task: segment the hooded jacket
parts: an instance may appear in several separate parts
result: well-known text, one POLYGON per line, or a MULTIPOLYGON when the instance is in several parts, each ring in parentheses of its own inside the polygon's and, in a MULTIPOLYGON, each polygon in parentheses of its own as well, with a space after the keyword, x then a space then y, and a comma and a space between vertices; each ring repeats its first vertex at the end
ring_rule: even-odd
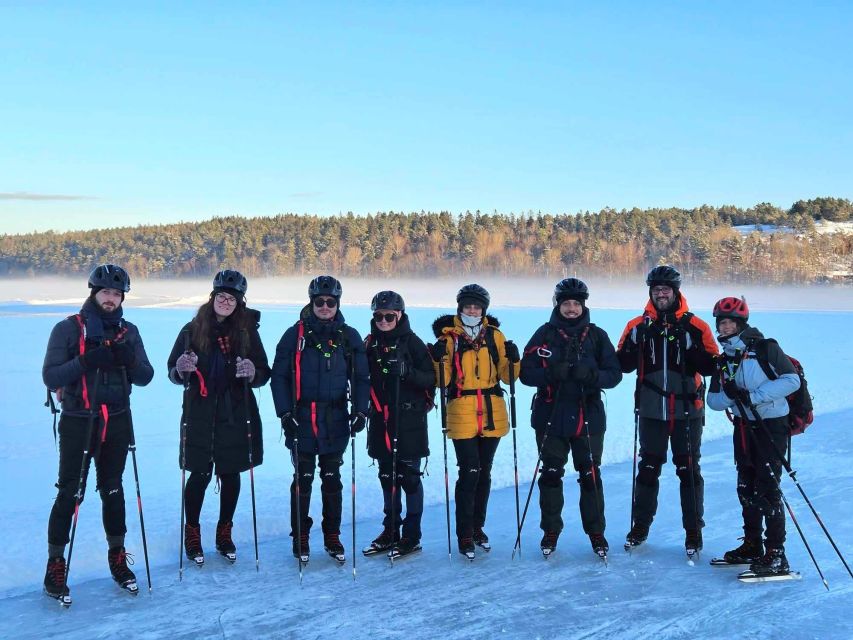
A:
POLYGON ((63 320, 54 326, 49 339, 43 364, 42 373, 44 384, 51 390, 56 392, 61 402, 63 415, 87 417, 97 405, 105 404, 110 415, 122 413, 128 408, 131 385, 144 386, 151 381, 154 372, 147 355, 137 327, 123 318, 123 306, 110 314, 105 313, 90 297, 83 305, 79 313, 63 320), (111 367, 86 372, 78 356, 93 348, 113 342, 124 342, 133 350, 134 364, 129 368, 111 367))
POLYGON ((537 387, 532 410, 531 425, 536 429, 548 429, 548 434, 566 437, 579 437, 586 434, 585 425, 591 434, 602 433, 606 428, 606 418, 600 390, 614 387, 622 380, 622 372, 607 332, 589 322, 590 312, 586 307, 578 320, 568 320, 560 314, 559 307, 555 307, 548 322, 539 327, 526 345, 522 359, 520 379, 525 385, 537 387), (556 384, 550 382, 547 375, 550 365, 563 361, 571 363, 584 363, 597 373, 595 382, 584 386, 572 379, 556 384))
POLYGON ((643 314, 628 322, 620 338, 617 348, 617 355, 623 372, 628 373, 638 369, 638 398, 640 417, 661 420, 684 419, 685 405, 690 419, 704 416, 703 382, 702 376, 712 375, 716 369, 714 357, 718 354, 717 344, 707 323, 690 313, 686 298, 679 292, 674 311, 657 312, 651 300, 647 303, 643 314))
MULTIPOLYGON (((331 454, 344 452, 350 435, 349 414, 362 413, 366 416, 369 409, 369 377, 364 345, 358 332, 346 324, 340 307, 331 321, 323 322, 315 316, 310 303, 300 312, 300 320, 286 331, 278 343, 272 371, 271 388, 277 417, 292 412, 298 424, 299 453, 331 454)), ((286 447, 293 449, 293 439, 287 436, 286 447)))
POLYGON ((739 388, 749 391, 751 401, 762 419, 768 419, 788 416, 789 408, 786 397, 797 390, 800 385, 800 380, 792 363, 775 341, 767 341, 762 346, 766 347, 767 363, 778 378, 769 379, 760 365, 756 352, 757 344, 765 338, 759 329, 747 326, 741 333, 721 342, 724 351, 719 358, 717 370, 711 381, 708 397, 708 404, 711 409, 723 411, 728 409, 738 416, 754 423, 755 419, 748 407, 745 407, 747 415, 743 416, 734 399, 728 397, 722 389, 722 383, 732 376, 739 388))
POLYGON ((435 386, 435 373, 430 355, 423 341, 411 331, 408 315, 404 313, 391 331, 380 331, 377 327, 375 321, 371 320, 371 331, 365 340, 366 351, 370 373, 370 407, 368 433, 368 454, 375 459, 390 459, 393 451, 394 427, 398 424, 397 449, 399 459, 415 459, 428 456, 427 414, 432 406, 435 386), (395 395, 397 379, 386 372, 389 360, 400 360, 405 365, 405 374, 399 380, 399 402, 395 395))
MULTIPOLYGON (((188 348, 198 356, 197 373, 190 374, 184 397, 182 423, 185 427, 185 461, 179 459, 179 463, 185 470, 206 472, 213 461, 217 473, 235 473, 249 469, 249 442, 252 446, 252 466, 260 466, 263 461, 262 425, 255 394, 248 392, 248 407, 245 402, 244 378, 236 378, 236 357, 247 358, 255 365, 255 376, 249 384, 252 388, 260 388, 268 382, 271 374, 267 356, 258 331, 261 312, 251 309, 246 309, 252 321, 248 333, 248 350, 244 353, 223 353, 216 338, 227 334, 226 322, 212 323, 210 339, 205 351, 191 341, 188 348)), ((167 361, 170 381, 183 386, 184 381, 176 371, 176 361, 186 351, 187 339, 192 336, 191 321, 183 327, 177 337, 167 361)))
MULTIPOLYGON (((503 390, 499 382, 509 383, 510 364, 506 356, 505 346, 506 338, 499 328, 499 322, 494 316, 488 315, 483 319, 480 331, 474 341, 469 338, 459 317, 447 314, 439 317, 433 322, 433 332, 437 339, 444 342, 446 354, 441 363, 435 362, 436 379, 444 381, 448 393, 447 416, 447 431, 450 439, 466 439, 478 436, 489 437, 502 437, 508 433, 509 424, 503 390)), ((513 371, 516 378, 520 371, 520 363, 515 363, 513 371)))

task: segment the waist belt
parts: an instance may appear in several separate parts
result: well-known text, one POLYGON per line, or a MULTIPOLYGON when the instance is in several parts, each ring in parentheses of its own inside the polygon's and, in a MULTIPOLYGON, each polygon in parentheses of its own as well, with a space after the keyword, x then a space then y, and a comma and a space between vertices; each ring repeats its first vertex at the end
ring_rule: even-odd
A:
POLYGON ((667 391, 661 387, 647 380, 643 380, 642 385, 662 396, 669 397, 671 396, 677 399, 686 399, 690 401, 694 401, 699 397, 698 392, 691 392, 686 394, 682 393, 678 393, 671 391, 667 391))
POLYGON ((494 386, 489 388, 483 389, 469 389, 463 390, 457 393, 455 397, 476 395, 480 393, 484 395, 504 396, 504 390, 498 385, 494 386))

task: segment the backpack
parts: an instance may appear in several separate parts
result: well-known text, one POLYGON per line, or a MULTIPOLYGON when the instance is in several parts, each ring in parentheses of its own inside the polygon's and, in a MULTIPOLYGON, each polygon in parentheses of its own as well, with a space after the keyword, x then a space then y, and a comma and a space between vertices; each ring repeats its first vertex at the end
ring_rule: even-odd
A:
MULTIPOLYGON (((808 386, 803 367, 799 361, 788 354, 784 354, 791 362, 800 380, 800 387, 786 397, 789 407, 789 412, 788 416, 791 435, 798 435, 804 433, 808 426, 812 424, 814 418, 812 398, 808 391, 808 386)), ((758 362, 762 370, 770 380, 778 379, 778 375, 773 371, 769 364, 767 354, 767 342, 779 343, 772 339, 764 339, 758 341, 755 346, 755 351, 758 362)))

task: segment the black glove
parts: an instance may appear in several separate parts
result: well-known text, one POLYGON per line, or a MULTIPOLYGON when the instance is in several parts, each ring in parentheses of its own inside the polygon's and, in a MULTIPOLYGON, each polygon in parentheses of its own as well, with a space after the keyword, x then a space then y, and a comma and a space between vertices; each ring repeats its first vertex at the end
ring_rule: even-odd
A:
POLYGON ((563 382, 569 379, 570 374, 572 367, 570 363, 563 361, 552 364, 549 364, 546 370, 546 377, 550 382, 555 383, 563 382))
POLYGON ((117 366, 122 366, 126 368, 133 368, 136 363, 136 358, 133 346, 123 341, 121 342, 114 343, 112 349, 115 362, 117 366))
POLYGON ((748 390, 738 387, 733 378, 729 378, 723 383, 722 387, 725 394, 731 399, 743 403, 747 408, 752 404, 750 395, 748 390))
POLYGON ((505 354, 507 359, 512 363, 517 363, 520 359, 520 355, 518 347, 511 341, 505 341, 505 354))
POLYGON ((435 362, 438 362, 447 355, 446 346, 446 340, 437 340, 436 343, 430 346, 429 349, 431 357, 435 362))
POLYGON ((386 364, 385 369, 388 375, 403 378, 406 376, 408 368, 405 362, 399 359, 388 360, 386 364))
POLYGON ((571 376, 573 380, 582 385, 591 385, 596 383, 598 379, 598 369, 594 366, 584 361, 578 361, 571 370, 571 376))
POLYGON ((113 368, 115 361, 112 349, 106 345, 101 345, 87 351, 79 356, 80 361, 86 371, 91 371, 97 369, 113 368))
POLYGON ((296 436, 297 423, 291 412, 287 412, 281 416, 281 423, 282 429, 286 437, 292 439, 296 436))
POLYGON ((350 428, 352 437, 353 436, 365 429, 367 419, 364 413, 359 412, 355 414, 350 417, 350 428))

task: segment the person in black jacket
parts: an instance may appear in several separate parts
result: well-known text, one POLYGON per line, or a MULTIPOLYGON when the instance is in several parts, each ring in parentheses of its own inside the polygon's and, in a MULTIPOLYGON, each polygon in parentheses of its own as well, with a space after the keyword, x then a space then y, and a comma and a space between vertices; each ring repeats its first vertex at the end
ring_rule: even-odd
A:
POLYGON ((97 482, 96 489, 101 495, 103 523, 108 545, 108 561, 113 579, 123 588, 134 594, 138 591, 135 576, 127 566, 125 508, 122 478, 133 433, 128 404, 132 385, 145 386, 152 380, 153 372, 137 327, 123 318, 122 304, 130 286, 130 278, 123 268, 110 264, 95 267, 87 280, 91 293, 78 313, 59 322, 51 332, 42 369, 43 381, 49 389, 56 392, 62 407, 59 425, 59 452, 58 491, 50 516, 48 527, 48 559, 44 588, 48 595, 67 605, 71 602, 66 580, 65 552, 76 506, 83 500, 90 459, 95 460, 97 482))
POLYGON ((244 387, 261 388, 270 378, 268 359, 258 331, 260 312, 246 307, 247 280, 239 271, 223 270, 216 274, 208 301, 201 305, 194 319, 180 330, 167 362, 170 381, 185 388, 179 456, 180 468, 191 472, 184 491, 186 521, 184 529, 186 557, 200 567, 204 562, 200 525, 200 514, 206 490, 215 472, 219 483, 220 507, 215 539, 216 550, 231 562, 236 561, 236 550, 231 533, 240 490, 240 472, 263 463, 262 425, 255 396, 244 387))
POLYGON ((540 545, 545 557, 554 552, 563 526, 561 514, 564 501, 562 480, 570 452, 580 487, 579 505, 582 524, 596 554, 604 557, 608 550, 605 529, 604 496, 600 469, 606 425, 606 417, 600 390, 615 387, 623 377, 612 344, 606 332, 590 322, 590 313, 586 305, 589 294, 587 284, 576 278, 567 278, 557 284, 553 298, 554 309, 549 320, 537 330, 526 346, 522 360, 520 379, 524 384, 537 387, 531 418, 541 456, 542 473, 539 479, 542 538, 540 545))
POLYGON ((341 282, 330 276, 321 276, 312 280, 308 288, 310 303, 302 309, 299 320, 284 333, 277 346, 271 384, 276 413, 280 419, 299 484, 291 484, 291 532, 294 556, 307 563, 309 556, 309 533, 313 522, 309 515, 311 491, 316 467, 320 466, 324 546, 327 552, 340 563, 345 562, 345 551, 340 539, 342 504, 342 487, 340 471, 349 437, 365 428, 369 403, 368 367, 363 343, 358 332, 346 324, 339 307, 342 291, 341 282))
POLYGON ((368 436, 368 454, 378 462, 379 476, 384 498, 383 530, 364 552, 366 556, 388 551, 391 559, 420 551, 421 528, 424 494, 422 482, 421 459, 429 455, 427 424, 427 415, 432 406, 432 399, 435 386, 435 374, 431 357, 424 342, 412 332, 402 296, 393 291, 382 291, 375 295, 371 304, 373 314, 370 333, 365 340, 371 382, 368 436), (406 517, 401 522, 402 503, 400 489, 406 493, 406 517))

